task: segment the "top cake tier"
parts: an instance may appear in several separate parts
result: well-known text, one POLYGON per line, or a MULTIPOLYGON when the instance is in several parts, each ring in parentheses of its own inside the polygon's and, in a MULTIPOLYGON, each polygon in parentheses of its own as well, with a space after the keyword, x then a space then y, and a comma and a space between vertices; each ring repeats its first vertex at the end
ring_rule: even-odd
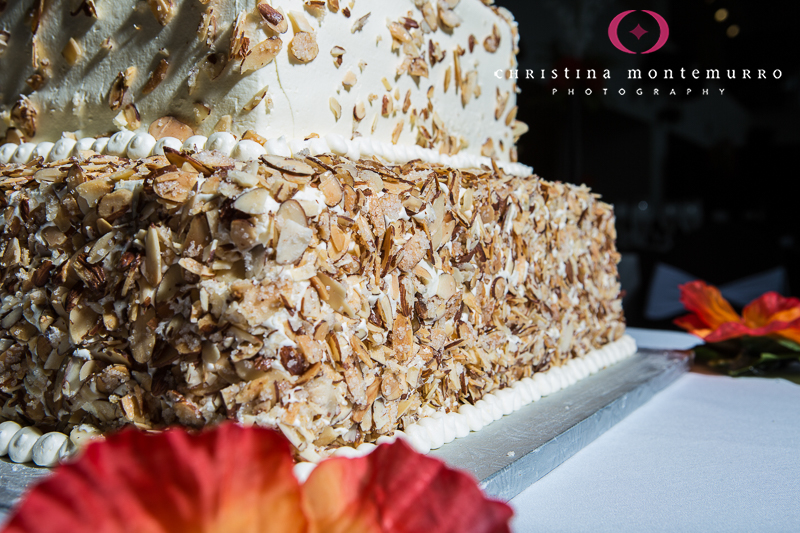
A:
POLYGON ((8 3, 0 20, 0 116, 9 128, 6 141, 56 141, 65 131, 80 136, 101 136, 120 129, 146 131, 163 116, 175 116, 195 133, 208 136, 215 131, 228 131, 240 137, 250 132, 266 139, 284 137, 289 140, 334 134, 348 138, 362 136, 388 143, 425 146, 441 153, 483 155, 503 161, 516 161, 515 140, 527 127, 516 119, 515 82, 501 74, 516 65, 517 31, 511 13, 478 0, 366 0, 345 2, 333 0, 237 0, 88 0, 68 2, 20 0, 8 3))

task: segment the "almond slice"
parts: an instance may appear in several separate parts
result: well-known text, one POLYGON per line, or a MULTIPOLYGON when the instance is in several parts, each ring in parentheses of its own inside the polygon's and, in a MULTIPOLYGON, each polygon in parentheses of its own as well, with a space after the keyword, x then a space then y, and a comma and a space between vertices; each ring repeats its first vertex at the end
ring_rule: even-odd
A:
POLYGON ((258 70, 271 63, 282 49, 282 42, 279 36, 273 36, 257 44, 247 55, 244 59, 239 72, 243 74, 250 71, 258 70))
POLYGON ((275 169, 294 174, 303 175, 313 175, 316 169, 304 162, 289 158, 272 155, 262 155, 261 160, 266 164, 275 169))
POLYGON ((345 288, 339 282, 322 272, 318 272, 317 277, 324 287, 327 298, 320 292, 320 297, 324 300, 336 311, 347 315, 353 319, 355 316, 355 312, 352 307, 347 301, 347 297, 345 288))
POLYGON ((325 197, 325 202, 328 207, 333 207, 340 204, 344 195, 343 189, 337 178, 329 171, 327 171, 320 175, 320 182, 319 189, 325 197))
POLYGON ((308 247, 312 239, 314 234, 313 230, 297 223, 294 220, 286 219, 283 224, 276 249, 276 262, 280 265, 292 264, 300 260, 308 247))

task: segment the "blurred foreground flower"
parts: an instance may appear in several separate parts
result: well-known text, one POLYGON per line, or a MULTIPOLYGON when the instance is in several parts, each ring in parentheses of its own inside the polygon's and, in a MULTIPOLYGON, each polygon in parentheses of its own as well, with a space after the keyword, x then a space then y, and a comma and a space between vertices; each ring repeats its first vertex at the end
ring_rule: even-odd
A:
POLYGON ((271 430, 226 425, 194 435, 177 428, 154 434, 128 430, 91 444, 76 462, 58 467, 53 475, 34 488, 18 506, 3 533, 87 532, 98 533, 215 533, 310 532, 508 532, 512 511, 506 504, 487 499, 468 475, 448 468, 440 461, 417 453, 401 441, 380 446, 367 456, 356 458, 333 458, 323 461, 302 485, 294 476, 290 443, 281 435, 271 430))
MULTIPOLYGON (((745 373, 782 372, 786 366, 800 360, 800 299, 784 297, 774 292, 768 292, 747 305, 740 316, 722 296, 717 288, 698 280, 680 286, 681 301, 691 314, 676 319, 674 323, 704 340, 707 344, 695 349, 698 358, 719 369, 724 370, 734 376, 745 373)), ((785 377, 796 381, 797 377, 793 374, 785 377)))

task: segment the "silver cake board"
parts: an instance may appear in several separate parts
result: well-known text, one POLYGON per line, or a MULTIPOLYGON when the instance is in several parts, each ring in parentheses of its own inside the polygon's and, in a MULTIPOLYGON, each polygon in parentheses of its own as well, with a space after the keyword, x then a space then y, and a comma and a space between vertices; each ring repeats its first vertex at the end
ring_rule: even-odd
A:
MULTIPOLYGON (((544 398, 494 422, 477 432, 447 444, 431 453, 454 467, 470 472, 490 496, 507 501, 555 468, 647 401, 686 371, 691 363, 691 352, 640 349, 635 355, 548 397, 544 398)), ((0 520, 19 499, 29 485, 49 473, 50 469, 12 463, 5 457, 0 459, 0 520)))
POLYGON ((689 369, 693 352, 640 349, 635 355, 580 381, 565 389, 526 406, 512 414, 494 422, 482 429, 431 452, 452 466, 470 472, 489 496, 508 501, 561 464, 650 399, 689 369))

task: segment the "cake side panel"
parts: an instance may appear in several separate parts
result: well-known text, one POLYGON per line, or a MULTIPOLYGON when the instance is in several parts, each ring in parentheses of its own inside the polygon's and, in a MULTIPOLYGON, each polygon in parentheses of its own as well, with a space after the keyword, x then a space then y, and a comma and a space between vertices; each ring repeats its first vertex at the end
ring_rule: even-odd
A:
POLYGON ((229 419, 279 428, 308 460, 334 447, 371 441, 433 413, 450 410, 621 337, 623 329, 614 243, 613 211, 583 187, 506 176, 487 169, 461 170, 415 162, 396 167, 328 155, 300 160, 266 157, 246 165, 207 151, 192 157, 174 154, 133 161, 107 156, 51 164, 3 167, 0 316, 0 394, 3 416, 61 431, 83 421, 107 431, 129 424, 148 429, 174 423, 197 427, 229 419))
POLYGON ((2 120, 29 141, 56 141, 64 131, 81 136, 104 135, 120 128, 146 132, 152 122, 171 114, 205 137, 222 128, 240 137, 249 129, 266 138, 304 139, 310 135, 370 136, 382 141, 410 145, 420 144, 452 155, 461 151, 515 161, 514 139, 526 128, 515 120, 516 84, 504 74, 516 65, 517 26, 507 11, 494 10, 478 0, 462 0, 452 11, 431 1, 423 4, 385 0, 360 3, 350 10, 306 9, 300 0, 277 0, 271 4, 283 23, 270 26, 252 1, 236 2, 181 0, 149 3, 170 6, 163 26, 145 1, 125 0, 118 2, 94 2, 92 10, 75 11, 69 2, 47 2, 35 25, 30 22, 35 2, 13 2, 0 17, 0 27, 8 33, 8 43, 0 59, 4 74, 0 82, 2 120))

